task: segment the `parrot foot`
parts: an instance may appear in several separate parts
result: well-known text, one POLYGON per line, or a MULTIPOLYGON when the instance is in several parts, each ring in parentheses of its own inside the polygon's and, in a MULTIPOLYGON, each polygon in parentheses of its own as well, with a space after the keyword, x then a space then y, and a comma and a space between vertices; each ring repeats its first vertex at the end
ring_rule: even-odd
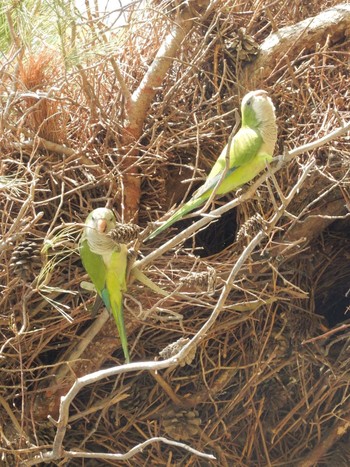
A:
POLYGON ((129 248, 128 251, 128 260, 126 273, 126 277, 127 283, 129 282, 130 278, 131 271, 133 268, 133 266, 137 258, 137 253, 135 249, 133 248, 129 248))
POLYGON ((138 255, 138 254, 135 250, 134 248, 129 248, 128 251, 128 257, 129 261, 133 261, 133 263, 136 259, 138 255))
POLYGON ((279 155, 275 157, 273 157, 271 162, 275 163, 276 161, 277 165, 276 168, 280 169, 281 167, 285 165, 289 158, 289 151, 285 148, 282 155, 279 155))

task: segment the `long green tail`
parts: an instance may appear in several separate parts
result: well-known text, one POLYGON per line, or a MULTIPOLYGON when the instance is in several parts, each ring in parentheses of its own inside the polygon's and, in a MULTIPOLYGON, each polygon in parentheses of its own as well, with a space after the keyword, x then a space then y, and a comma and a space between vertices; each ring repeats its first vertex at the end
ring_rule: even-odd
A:
POLYGON ((121 301, 120 306, 118 310, 114 310, 114 307, 112 307, 112 312, 116 323, 120 338, 126 362, 126 363, 130 363, 130 358, 128 349, 127 336, 124 321, 123 313, 122 296, 121 297, 121 301))
POLYGON ((185 215, 203 204, 208 197, 203 195, 202 197, 191 199, 175 212, 164 224, 159 227, 148 236, 145 240, 150 240, 155 238, 159 234, 167 228, 174 224, 176 222, 183 218, 185 215))
MULTIPOLYGON (((130 358, 128 348, 127 337, 124 320, 123 311, 123 296, 121 291, 116 291, 116 289, 113 293, 113 298, 110 302, 110 306, 107 305, 102 292, 102 297, 104 302, 107 307, 112 313, 116 323, 121 343, 126 362, 126 363, 130 363, 130 358)), ((110 296, 107 300, 108 304, 110 296)))

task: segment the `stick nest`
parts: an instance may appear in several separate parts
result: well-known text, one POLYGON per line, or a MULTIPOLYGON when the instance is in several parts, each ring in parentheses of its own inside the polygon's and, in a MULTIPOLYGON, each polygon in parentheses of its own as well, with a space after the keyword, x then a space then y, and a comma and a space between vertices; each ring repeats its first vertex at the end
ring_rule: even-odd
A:
MULTIPOLYGON (((2 457, 11 466, 51 447, 56 427, 46 420, 48 413, 57 418, 59 399, 69 388, 75 377, 124 361, 114 326, 109 321, 76 359, 74 349, 90 335, 92 294, 79 288, 81 280, 86 279, 76 248, 81 226, 90 210, 108 203, 118 210, 123 221, 124 160, 131 156, 143 183, 138 223, 143 229, 194 190, 203 179, 227 140, 235 121, 234 109, 249 89, 266 88, 276 105, 279 133, 278 154, 314 140, 339 127, 341 119, 349 121, 349 38, 342 37, 306 47, 297 57, 286 57, 265 82, 244 77, 246 62, 254 63, 255 43, 260 44, 273 29, 293 24, 321 11, 318 2, 305 5, 273 1, 267 10, 255 8, 249 0, 237 6, 223 0, 196 28, 184 43, 149 111, 142 138, 131 146, 138 156, 121 139, 125 115, 123 100, 108 53, 88 56, 84 65, 67 71, 57 55, 41 52, 21 54, 2 63, 1 96, 3 109, 0 170, 1 236, 1 371, 2 457)), ((313 465, 349 465, 348 433, 333 435, 349 412, 350 329, 348 322, 350 263, 349 219, 344 206, 349 202, 350 139, 346 136, 296 158, 258 189, 254 196, 184 243, 155 260, 144 272, 171 295, 164 299, 133 281, 125 297, 125 316, 132 361, 152 360, 169 345, 182 338, 191 338, 210 317, 232 268, 251 238, 271 219, 280 203, 279 192, 286 196, 300 178, 310 157, 317 161, 278 223, 243 265, 214 326, 204 336, 188 364, 158 373, 130 373, 85 387, 75 399, 63 448, 93 452, 125 452, 154 435, 182 440, 197 449, 215 454, 219 466, 296 465, 305 458, 313 465), (320 441, 330 441, 325 452, 320 441)), ((136 20, 111 40, 121 43, 112 53, 131 91, 135 90, 170 28, 175 9, 171 2, 164 2, 143 12, 148 21, 139 28, 136 20)), ((127 465, 207 465, 201 459, 181 449, 159 444, 138 453, 127 465)), ((183 220, 153 242, 140 247, 144 256, 193 220, 183 220)), ((235 196, 234 192, 216 203, 224 204, 235 196)), ((323 9, 337 2, 323 2, 323 9)), ((82 465, 78 458, 70 465, 82 465)))

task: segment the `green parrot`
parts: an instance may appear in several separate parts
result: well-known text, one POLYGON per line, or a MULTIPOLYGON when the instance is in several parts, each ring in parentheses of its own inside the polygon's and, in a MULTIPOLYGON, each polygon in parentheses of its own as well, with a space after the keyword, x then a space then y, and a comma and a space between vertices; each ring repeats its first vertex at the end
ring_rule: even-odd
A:
POLYGON ((223 195, 243 185, 252 179, 266 167, 266 163, 271 161, 277 138, 277 127, 274 106, 266 91, 258 90, 250 92, 243 97, 241 105, 242 124, 239 130, 229 143, 230 147, 226 145, 209 174, 205 182, 182 207, 178 208, 173 215, 147 237, 147 240, 155 238, 161 232, 207 201, 214 190, 216 195, 223 195), (220 180, 225 172, 224 178, 220 180))
POLYGON ((111 210, 106 208, 97 208, 90 213, 86 220, 82 237, 79 245, 79 249, 82 262, 85 269, 92 281, 98 294, 102 299, 108 311, 112 313, 116 323, 120 338, 125 358, 127 363, 130 361, 128 349, 127 338, 123 315, 123 294, 126 290, 126 280, 128 257, 128 250, 126 244, 116 244, 107 234, 114 229, 116 222, 115 216, 111 210))

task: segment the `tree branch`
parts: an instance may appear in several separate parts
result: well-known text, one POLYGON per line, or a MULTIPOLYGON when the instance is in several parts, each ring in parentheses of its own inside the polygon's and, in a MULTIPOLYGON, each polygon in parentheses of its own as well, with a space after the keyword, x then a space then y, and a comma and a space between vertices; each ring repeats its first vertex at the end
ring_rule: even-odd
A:
POLYGON ((252 184, 250 188, 241 195, 224 205, 216 209, 205 215, 199 220, 165 243, 160 247, 141 260, 135 262, 133 267, 143 268, 168 251, 214 220, 219 218, 223 214, 228 211, 241 204, 246 200, 251 199, 257 189, 265 180, 278 171, 296 156, 313 149, 320 147, 346 133, 350 128, 350 121, 341 127, 333 131, 327 135, 316 140, 296 148, 284 155, 274 159, 278 161, 277 166, 270 168, 269 172, 263 174, 252 184))
POLYGON ((337 41, 342 35, 346 34, 350 26, 350 5, 343 3, 326 10, 315 16, 302 21, 294 25, 282 28, 275 33, 266 38, 260 47, 260 53, 257 60, 244 68, 243 73, 251 77, 252 74, 259 75, 259 79, 265 80, 275 72, 279 72, 283 61, 288 57, 297 57, 301 51, 310 48, 314 48, 315 44, 323 41, 328 36, 332 37, 333 42, 337 41))
MULTIPOLYGON (((193 1, 186 5, 185 3, 178 7, 178 14, 170 32, 165 38, 154 59, 153 62, 144 76, 140 84, 131 97, 130 107, 128 116, 130 121, 129 127, 132 131, 140 132, 148 110, 166 75, 184 39, 193 26, 196 16, 191 6, 193 1)), ((208 6, 209 1, 207 0, 202 2, 202 10, 208 6)))
MULTIPOLYGON (((209 4, 209 0, 202 0, 199 12, 197 2, 190 0, 190 2, 181 4, 177 10, 177 17, 174 22, 171 30, 164 40, 157 53, 153 61, 138 87, 127 101, 126 105, 127 115, 127 121, 123 135, 123 143, 127 145, 132 144, 139 139, 142 134, 143 127, 149 108, 165 77, 184 39, 193 26, 195 20, 200 17, 201 12, 205 11, 209 4), (191 8, 192 4, 196 6, 197 10, 191 8)), ((129 157, 125 162, 126 167, 124 173, 124 180, 125 220, 133 219, 138 211, 139 202, 141 194, 140 187, 140 178, 134 167, 133 158, 129 157)), ((129 156, 136 155, 138 151, 134 150, 129 156)))

